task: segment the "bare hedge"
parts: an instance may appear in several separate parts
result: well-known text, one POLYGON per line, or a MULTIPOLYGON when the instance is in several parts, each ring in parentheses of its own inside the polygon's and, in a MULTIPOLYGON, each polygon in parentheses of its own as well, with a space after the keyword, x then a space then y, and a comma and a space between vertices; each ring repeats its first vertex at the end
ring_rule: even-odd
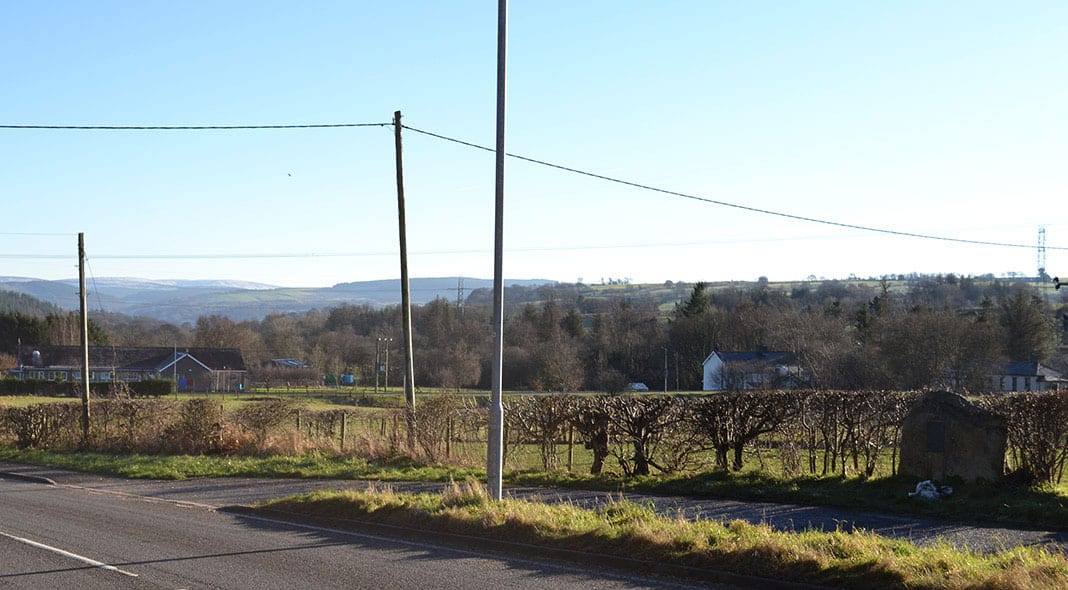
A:
MULTIPOLYGON (((693 396, 544 394, 509 398, 505 405, 507 456, 516 459, 521 448, 537 448, 542 470, 564 469, 561 451, 582 445, 592 453, 591 474, 611 469, 624 476, 694 472, 702 469, 739 470, 758 462, 762 470, 777 466, 786 476, 842 474, 866 477, 896 472, 901 422, 919 394, 904 392, 784 391, 746 391, 693 396)), ((458 461, 456 448, 461 445, 468 451, 485 443, 486 407, 471 399, 445 395, 421 397, 413 415, 402 409, 384 409, 372 415, 360 414, 358 428, 356 414, 342 410, 305 412, 289 401, 267 399, 228 413, 210 397, 185 401, 109 398, 95 402, 89 448, 106 452, 197 453, 340 451, 377 457, 405 455, 432 462, 458 461)), ((987 396, 979 402, 1007 420, 1009 441, 1008 467, 1029 482, 1059 484, 1068 460, 1068 391, 987 396)), ((0 443, 23 448, 82 449, 78 403, 57 403, 18 408, 0 407, 0 443)))

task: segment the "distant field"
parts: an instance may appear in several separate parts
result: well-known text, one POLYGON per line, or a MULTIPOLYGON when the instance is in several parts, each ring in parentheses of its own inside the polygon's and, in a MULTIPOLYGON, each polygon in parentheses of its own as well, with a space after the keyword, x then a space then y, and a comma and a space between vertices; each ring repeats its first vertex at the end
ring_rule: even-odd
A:
POLYGON ((25 396, 0 396, 0 407, 4 406, 11 407, 24 407, 37 404, 56 403, 79 403, 78 399, 66 397, 25 396))

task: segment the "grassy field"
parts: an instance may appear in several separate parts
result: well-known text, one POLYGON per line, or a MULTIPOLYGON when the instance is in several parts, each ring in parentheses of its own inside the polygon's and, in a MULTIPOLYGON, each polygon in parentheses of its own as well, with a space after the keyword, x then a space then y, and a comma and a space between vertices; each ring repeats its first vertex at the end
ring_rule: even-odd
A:
POLYGON ((38 404, 57 403, 80 403, 78 399, 65 397, 31 396, 0 396, 0 406, 17 407, 25 407, 38 404))

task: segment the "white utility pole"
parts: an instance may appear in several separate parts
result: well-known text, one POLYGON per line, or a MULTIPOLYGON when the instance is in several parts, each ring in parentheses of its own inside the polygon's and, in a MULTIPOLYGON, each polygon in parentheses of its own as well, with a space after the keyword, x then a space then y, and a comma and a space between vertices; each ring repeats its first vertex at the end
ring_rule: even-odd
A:
POLYGON ((495 346, 492 370, 493 374, 488 427, 487 482, 490 495, 497 500, 502 499, 503 437, 502 371, 503 363, 503 309, 504 305, 503 262, 505 129, 506 51, 507 25, 507 0, 498 0, 498 43, 497 66, 495 209, 493 316, 495 335, 495 346))

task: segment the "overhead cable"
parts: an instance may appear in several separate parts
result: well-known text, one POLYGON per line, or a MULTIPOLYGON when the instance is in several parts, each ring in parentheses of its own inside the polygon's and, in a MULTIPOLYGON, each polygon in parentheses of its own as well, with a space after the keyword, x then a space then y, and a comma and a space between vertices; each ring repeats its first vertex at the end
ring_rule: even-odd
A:
MULTIPOLYGON (((567 172, 639 189, 734 209, 799 221, 880 234, 973 245, 1029 249, 1036 248, 1031 244, 1026 244, 957 238, 860 225, 765 209, 662 188, 600 174, 513 153, 505 153, 511 158, 567 172)), ((0 129, 114 131, 163 131, 306 129, 373 127, 393 126, 393 122, 376 123, 345 123, 257 125, 15 125, 0 124, 0 129)), ((442 140, 493 153, 496 149, 406 125, 401 125, 405 129, 442 140)), ((1047 250, 1067 251, 1068 247, 1046 246, 1047 250)))
MULTIPOLYGON (((800 221, 890 235, 973 245, 1034 249, 1035 245, 964 239, 902 231, 840 222, 765 209, 719 200, 647 185, 574 168, 512 153, 505 153, 508 157, 568 172, 640 189, 730 208, 800 221)), ((404 125, 405 129, 439 139, 490 152, 496 152, 493 148, 404 125)), ((1068 250, 1068 247, 1058 247, 1048 246, 1047 250, 1068 250)))
POLYGON ((157 125, 153 126, 141 125, 0 125, 0 129, 49 130, 121 131, 179 131, 202 130, 258 130, 281 129, 312 129, 335 128, 373 127, 392 126, 392 122, 386 123, 340 123, 316 124, 251 125, 157 125))

